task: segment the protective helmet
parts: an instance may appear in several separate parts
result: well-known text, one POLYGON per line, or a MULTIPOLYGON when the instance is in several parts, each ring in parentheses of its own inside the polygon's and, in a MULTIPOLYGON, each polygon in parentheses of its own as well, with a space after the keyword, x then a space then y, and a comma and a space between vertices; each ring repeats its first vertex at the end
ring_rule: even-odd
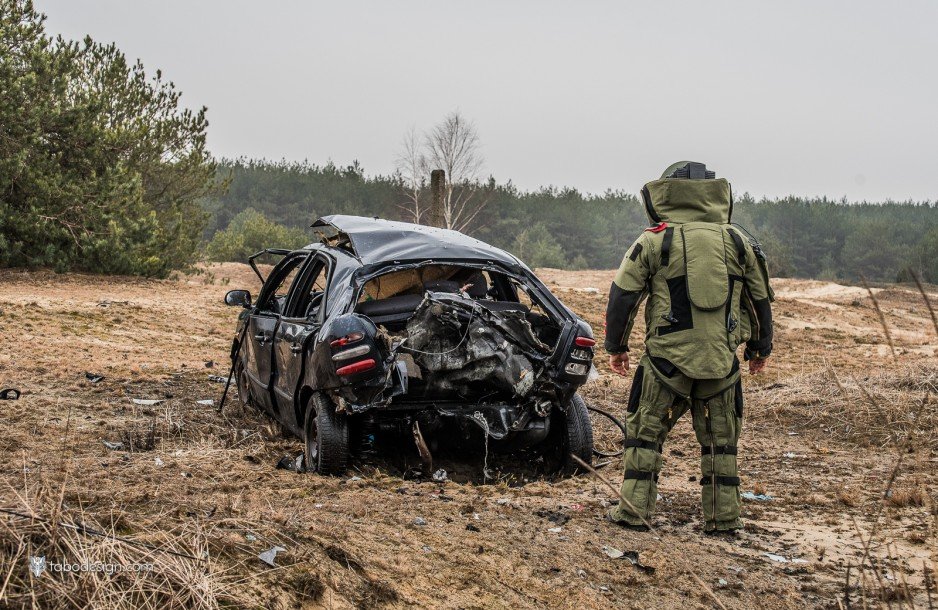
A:
POLYGON ((705 164, 697 162, 685 161, 680 161, 669 166, 661 175, 661 179, 672 178, 699 179, 713 179, 716 177, 714 171, 707 170, 705 164))

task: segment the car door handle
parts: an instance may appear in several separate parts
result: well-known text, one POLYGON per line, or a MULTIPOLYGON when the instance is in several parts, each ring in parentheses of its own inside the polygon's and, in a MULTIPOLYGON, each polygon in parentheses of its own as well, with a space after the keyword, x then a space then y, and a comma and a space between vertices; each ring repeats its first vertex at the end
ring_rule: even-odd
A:
POLYGON ((302 353, 303 349, 303 345, 300 343, 292 343, 290 349, 291 353, 295 355, 302 353))

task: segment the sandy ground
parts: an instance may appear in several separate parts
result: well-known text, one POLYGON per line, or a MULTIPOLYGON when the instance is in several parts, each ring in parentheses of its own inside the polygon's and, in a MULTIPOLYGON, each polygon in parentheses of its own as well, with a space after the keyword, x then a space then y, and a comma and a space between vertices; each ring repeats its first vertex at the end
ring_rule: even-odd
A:
MULTIPOLYGON (((739 455, 744 490, 768 494, 772 500, 745 502, 746 531, 734 539, 707 537, 699 529, 698 447, 688 421, 680 422, 668 442, 655 533, 629 532, 603 520, 613 493, 590 475, 560 481, 524 480, 502 459, 498 481, 484 485, 470 477, 441 484, 403 480, 399 473, 418 456, 409 449, 356 464, 346 478, 334 479, 274 469, 281 456, 299 454, 301 444, 234 400, 222 417, 198 400, 218 399, 222 387, 208 376, 224 375, 236 312, 221 305, 228 288, 257 289, 257 280, 245 265, 204 266, 199 273, 165 281, 0 270, 0 386, 22 389, 21 400, 4 402, 0 440, 0 506, 48 515, 59 504, 61 519, 80 519, 131 539, 203 555, 191 570, 219 605, 265 607, 634 608, 836 608, 852 604, 930 607, 924 572, 936 563, 937 339, 920 293, 906 286, 880 286, 874 290, 891 332, 892 350, 865 289, 804 280, 776 280, 776 350, 766 374, 747 378, 747 416, 739 455), (275 544, 284 548, 272 569, 256 557, 275 544), (644 569, 609 555, 613 550, 635 551, 644 569), (870 559, 857 568, 871 532, 870 559), (109 450, 102 441, 123 441, 124 450, 109 450), (154 405, 135 405, 133 398, 162 400, 154 405), (882 493, 895 473, 889 500, 882 493), (93 384, 85 373, 105 376, 93 384)), ((538 274, 557 295, 590 322, 599 336, 612 271, 567 272, 545 269, 538 274)), ((26 558, 0 545, 0 605, 47 605, 51 601, 15 585, 28 575, 26 558)), ((610 374, 599 351, 600 379, 584 388, 584 395, 596 405, 622 415, 629 381, 610 374)), ((598 444, 613 448, 617 437, 606 420, 595 420, 598 444)), ((622 473, 616 462, 599 469, 617 485, 622 473)), ((23 520, 4 516, 6 530, 15 533, 23 520)), ((631 337, 636 358, 641 350, 639 329, 631 337)), ((189 561, 155 553, 152 561, 189 561)))

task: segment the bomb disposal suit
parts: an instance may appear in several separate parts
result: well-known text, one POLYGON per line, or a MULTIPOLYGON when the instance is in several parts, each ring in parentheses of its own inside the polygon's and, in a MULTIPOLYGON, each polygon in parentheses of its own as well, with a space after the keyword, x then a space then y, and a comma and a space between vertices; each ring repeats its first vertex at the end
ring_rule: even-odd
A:
POLYGON ((625 500, 608 515, 617 522, 640 527, 653 515, 657 496, 657 481, 662 465, 662 444, 679 418, 690 409, 694 431, 701 446, 701 477, 704 530, 709 532, 741 529, 737 446, 744 414, 737 349, 743 342, 751 373, 760 371, 772 349, 772 317, 770 303, 774 300, 761 247, 730 223, 733 203, 730 184, 699 163, 682 162, 669 167, 661 179, 647 183, 641 191, 646 211, 654 226, 647 228, 628 250, 611 288, 607 310, 605 348, 610 354, 610 365, 621 375, 628 369, 628 340, 639 305, 647 296, 645 351, 636 368, 627 408, 627 434, 623 458, 625 473, 621 493, 625 500))

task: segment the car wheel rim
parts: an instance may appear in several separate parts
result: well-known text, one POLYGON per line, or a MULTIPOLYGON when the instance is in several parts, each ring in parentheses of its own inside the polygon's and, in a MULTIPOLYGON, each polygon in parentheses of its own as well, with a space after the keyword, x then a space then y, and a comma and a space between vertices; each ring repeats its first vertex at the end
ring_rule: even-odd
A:
POLYGON ((318 457, 319 453, 318 442, 318 428, 316 424, 315 417, 313 417, 309 425, 307 435, 307 470, 318 470, 318 457))

